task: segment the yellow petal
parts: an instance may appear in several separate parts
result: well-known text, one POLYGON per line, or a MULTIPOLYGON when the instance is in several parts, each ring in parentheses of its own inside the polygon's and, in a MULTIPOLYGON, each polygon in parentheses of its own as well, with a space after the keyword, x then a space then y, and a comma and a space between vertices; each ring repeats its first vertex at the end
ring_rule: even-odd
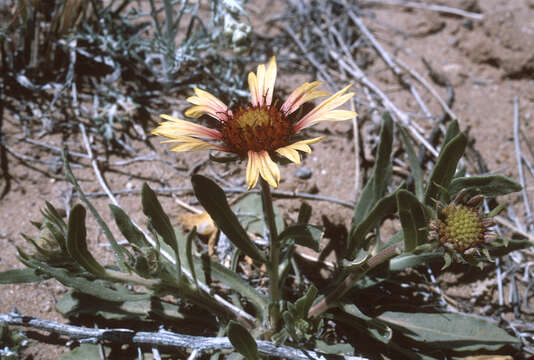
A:
POLYGON ((171 148, 170 147, 170 151, 179 152, 195 151, 212 149, 213 150, 224 150, 223 147, 212 143, 197 139, 183 136, 179 139, 164 141, 167 142, 179 142, 181 143, 171 148))
POLYGON ((259 159, 256 152, 250 151, 248 153, 248 160, 246 172, 246 181, 248 185, 249 185, 248 190, 252 189, 256 185, 259 175, 259 159))
POLYGON ((185 115, 190 117, 197 118, 205 114, 209 115, 214 118, 221 121, 226 121, 228 116, 229 110, 227 106, 220 100, 209 92, 196 88, 194 89, 196 96, 192 96, 185 99, 192 104, 197 105, 190 108, 186 111, 185 115))
POLYGON ((258 83, 256 76, 253 72, 250 72, 248 78, 249 89, 251 98, 251 105, 254 106, 258 106, 258 101, 259 95, 258 97, 259 92, 258 83))
POLYGON ((288 115, 292 113, 298 109, 303 103, 310 101, 318 97, 326 96, 331 95, 325 91, 314 91, 314 89, 322 84, 319 80, 311 83, 306 82, 292 92, 281 107, 281 111, 288 115))
POLYGON ((343 104, 352 97, 354 93, 345 94, 351 85, 348 85, 325 100, 313 109, 300 120, 295 124, 295 131, 299 131, 316 123, 325 120, 331 120, 327 114, 337 107, 341 106, 343 104))
POLYGON ((276 150, 277 153, 285 157, 291 161, 298 165, 300 164, 300 155, 296 150, 291 148, 290 146, 285 146, 287 147, 283 147, 276 150))
POLYGON ((261 151, 258 155, 260 160, 259 165, 260 174, 265 181, 267 181, 273 188, 277 188, 280 180, 280 172, 278 167, 274 161, 270 157, 267 151, 261 151))
POLYGON ((311 148, 307 145, 315 143, 323 139, 325 137, 323 136, 320 137, 303 140, 293 143, 287 146, 288 147, 293 148, 291 149, 302 151, 307 153, 311 153, 311 148))
POLYGON ((272 56, 270 61, 269 61, 265 75, 264 88, 263 90, 266 94, 266 104, 271 105, 273 94, 275 83, 277 73, 277 69, 276 60, 275 56, 272 56))
POLYGON ((160 123, 158 127, 150 132, 153 133, 151 134, 165 136, 163 137, 173 138, 181 136, 190 136, 211 139, 220 139, 223 135, 217 130, 208 128, 198 124, 183 120, 167 115, 160 115, 160 117, 168 121, 160 123))
POLYGON ((257 75, 256 73, 257 81, 257 85, 258 91, 257 95, 258 105, 262 107, 264 99, 265 92, 264 94, 265 73, 265 66, 264 64, 260 64, 257 68, 257 75))

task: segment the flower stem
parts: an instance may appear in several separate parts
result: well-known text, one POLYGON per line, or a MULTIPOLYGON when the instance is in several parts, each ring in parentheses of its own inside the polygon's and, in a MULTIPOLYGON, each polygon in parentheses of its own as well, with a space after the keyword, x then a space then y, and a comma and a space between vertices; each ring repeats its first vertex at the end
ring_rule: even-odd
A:
POLYGON ((326 297, 310 308, 308 315, 310 318, 319 316, 330 308, 337 305, 338 300, 348 292, 353 287, 354 283, 362 278, 366 273, 394 256, 398 255, 404 245, 403 242, 399 242, 382 250, 378 253, 364 262, 361 266, 359 271, 351 273, 330 293, 326 297))
POLYGON ((267 234, 270 244, 269 267, 269 286, 271 303, 274 304, 271 316, 271 321, 274 327, 276 327, 279 320, 278 302, 281 298, 281 294, 279 280, 279 269, 280 245, 278 241, 278 235, 275 220, 274 210, 270 186, 261 176, 260 179, 264 220, 267 227, 267 234))

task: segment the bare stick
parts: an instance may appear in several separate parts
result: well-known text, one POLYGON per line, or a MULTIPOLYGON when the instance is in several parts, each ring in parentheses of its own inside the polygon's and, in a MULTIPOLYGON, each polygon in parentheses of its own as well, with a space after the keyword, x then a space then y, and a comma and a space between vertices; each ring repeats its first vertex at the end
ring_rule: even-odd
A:
MULTIPOLYGON (((525 183, 525 178, 523 170, 522 155, 519 140, 519 101, 517 95, 514 99, 514 145, 515 149, 518 168, 518 172, 520 183, 522 187, 522 195, 525 208, 526 216, 526 223, 530 225, 533 219, 525 183)), ((529 226, 530 231, 531 226, 529 226)))
MULTIPOLYGON (((0 321, 4 321, 10 325, 24 326, 66 336, 73 340, 86 343, 108 343, 121 344, 130 343, 142 345, 149 345, 153 348, 160 346, 175 348, 185 348, 200 351, 234 349, 228 337, 205 337, 180 334, 162 330, 155 332, 139 332, 129 329, 106 329, 90 328, 63 324, 56 322, 31 317, 12 312, 8 314, 0 314, 0 321)), ((257 341, 258 352, 264 355, 297 360, 328 359, 328 355, 309 350, 302 350, 288 346, 279 345, 266 341, 257 341)), ((366 358, 355 356, 347 356, 341 357, 337 356, 336 359, 359 360, 367 360, 366 358)))
POLYGON ((531 234, 523 230, 516 226, 505 218, 501 216, 495 216, 493 219, 500 224, 504 226, 505 226, 518 234, 525 237, 534 244, 534 235, 531 234))
POLYGON ((363 0, 364 3, 375 3, 393 5, 406 7, 411 8, 415 8, 434 11, 456 15, 476 20, 481 20, 485 17, 482 14, 478 13, 471 12, 456 8, 446 6, 409 1, 391 0, 363 0))

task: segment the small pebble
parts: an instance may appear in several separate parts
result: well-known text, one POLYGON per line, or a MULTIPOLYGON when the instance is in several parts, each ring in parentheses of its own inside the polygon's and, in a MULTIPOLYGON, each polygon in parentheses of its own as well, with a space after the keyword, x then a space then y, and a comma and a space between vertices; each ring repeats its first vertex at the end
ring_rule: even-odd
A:
POLYGON ((304 179, 305 180, 311 178, 312 174, 312 170, 306 167, 299 167, 295 173, 295 176, 300 179, 304 179))

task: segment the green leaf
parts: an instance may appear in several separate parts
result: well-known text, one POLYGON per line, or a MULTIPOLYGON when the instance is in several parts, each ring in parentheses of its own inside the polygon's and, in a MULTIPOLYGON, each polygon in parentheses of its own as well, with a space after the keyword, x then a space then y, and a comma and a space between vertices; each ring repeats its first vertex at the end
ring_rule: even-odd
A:
POLYGON ((384 195, 391 176, 391 163, 390 159, 391 155, 393 138, 393 122, 388 112, 383 114, 383 121, 381 129, 376 161, 371 177, 363 189, 359 199, 355 207, 352 222, 352 228, 354 228, 364 221, 369 212, 378 200, 384 195))
POLYGON ((522 189, 521 185, 512 179, 501 175, 490 175, 486 176, 475 176, 455 178, 451 182, 448 188, 451 197, 454 198, 460 191, 464 189, 468 191, 466 195, 470 197, 481 194, 487 197, 494 197, 519 191, 522 189))
POLYGON ((444 147, 446 145, 460 133, 459 125, 457 120, 453 120, 448 126, 446 130, 446 131, 442 146, 444 147))
POLYGON ((99 277, 106 277, 107 275, 106 271, 103 266, 99 264, 89 251, 87 247, 86 238, 85 216, 86 212, 85 208, 80 204, 76 204, 72 209, 69 216, 67 238, 67 249, 71 257, 75 260, 89 272, 99 277))
MULTIPOLYGON (((265 227, 263 212, 262 200, 260 194, 256 193, 248 193, 240 198, 232 207, 233 212, 235 213, 246 232, 256 234, 263 236, 265 227)), ((274 210, 276 227, 279 233, 284 230, 284 223, 282 215, 278 208, 276 206, 274 210)))
POLYGON ((110 204, 109 206, 116 223, 119 229, 125 238, 129 243, 137 245, 139 247, 145 246, 147 243, 145 238, 143 234, 132 222, 130 218, 120 207, 110 204))
POLYGON ((92 344, 83 343, 79 345, 79 346, 65 354, 60 357, 60 360, 100 360, 101 358, 98 345, 92 344))
POLYGON ((391 341, 393 334, 392 329, 385 323, 377 319, 368 316, 361 312, 355 304, 344 304, 339 310, 334 312, 334 318, 335 320, 353 328, 360 332, 377 340, 387 345, 391 341))
POLYGON ((34 269, 30 268, 26 268, 24 269, 14 269, 5 271, 0 273, 0 284, 9 284, 28 283, 41 281, 50 278, 45 274, 41 273, 34 269))
MULTIPOLYGON (((144 182, 142 189, 142 203, 143 211, 156 231, 162 238, 165 243, 169 245, 176 254, 178 254, 178 247, 175 233, 168 216, 163 209, 153 190, 144 182)), ((176 256, 177 260, 177 268, 181 267, 178 260, 179 256, 176 256)))
POLYGON ((427 223, 423 206, 411 192, 404 190, 399 190, 397 193, 397 204, 399 215, 403 230, 405 249, 407 252, 411 252, 415 247, 427 241, 427 223))
POLYGON ((459 133, 443 147, 437 160, 433 170, 430 176, 428 185, 426 191, 424 201, 425 205, 432 205, 433 199, 439 199, 440 187, 447 189, 453 177, 460 159, 463 155, 467 144, 467 138, 464 133, 459 133))
POLYGON ((313 304, 318 294, 318 289, 312 284, 309 288, 305 295, 298 299, 295 303, 295 308, 296 316, 301 319, 306 319, 309 310, 313 304))
POLYGON ((283 242, 289 239, 294 240, 296 244, 307 247, 314 250, 314 251, 319 252, 320 248, 320 243, 322 238, 325 232, 321 229, 312 225, 306 224, 297 224, 288 227, 282 232, 279 235, 279 241, 283 242))
POLYGON ((70 167, 70 164, 67 158, 65 150, 63 150, 61 154, 64 164, 67 179, 73 186, 79 194, 80 198, 85 204, 97 222, 102 231, 105 235, 110 244, 115 257, 118 263, 119 268, 123 271, 126 271, 127 268, 124 253, 123 254, 124 249, 118 244, 109 228, 98 212, 91 203, 85 195, 74 176, 70 167))
POLYGON ((329 354, 341 355, 345 355, 349 356, 354 355, 354 348, 351 344, 343 343, 329 344, 322 340, 315 340, 315 345, 316 349, 324 353, 329 354))
POLYGON ((192 248, 193 246, 193 239, 195 238, 196 232, 196 226, 194 226, 187 236, 186 241, 186 254, 187 262, 191 271, 192 276, 195 284, 198 288, 198 282, 196 274, 196 270, 194 265, 192 248))
POLYGON ((400 133, 403 139, 411 170, 411 175, 413 176, 415 188, 415 193, 418 200, 422 201, 424 196, 423 187, 424 175, 422 170, 419 164, 412 142, 409 137, 405 130, 401 127, 399 127, 400 133))
POLYGON ((306 202, 302 202, 300 207, 299 209, 297 223, 300 224, 308 224, 312 214, 312 207, 308 204, 306 202))
POLYGON ((382 198, 374 203, 374 207, 369 211, 367 215, 353 230, 350 234, 349 243, 348 256, 354 257, 357 250, 365 249, 368 245, 368 241, 366 240, 366 236, 370 230, 380 222, 383 218, 393 214, 397 211, 397 207, 396 194, 398 190, 389 195, 382 198))
POLYGON ((103 281, 89 280, 79 276, 66 269, 55 268, 47 264, 30 260, 25 258, 23 253, 19 253, 21 261, 22 261, 28 266, 36 269, 54 278, 63 284, 68 287, 74 288, 86 294, 105 300, 119 302, 133 300, 142 300, 151 297, 147 294, 138 294, 128 291, 129 292, 115 290, 107 286, 102 286, 103 281))
POLYGON ((435 259, 443 257, 441 253, 431 252, 425 252, 427 253, 415 254, 404 254, 397 256, 393 258, 389 261, 389 271, 401 271, 405 269, 410 267, 414 267, 428 262, 435 259))
POLYGON ((405 336, 417 342, 422 346, 437 349, 450 349, 456 351, 461 351, 465 349, 472 351, 491 348, 492 349, 498 348, 508 344, 516 344, 520 343, 519 339, 512 336, 496 325, 482 319, 454 313, 418 313, 384 312, 377 318, 387 323, 395 330, 400 332, 405 336))
POLYGON ((256 246, 248 236, 246 232, 240 224, 238 219, 231 209, 228 203, 223 190, 215 183, 206 177, 199 175, 193 175, 192 180, 193 187, 196 197, 221 231, 227 236, 229 240, 245 254, 253 259, 263 263, 267 262, 265 256, 256 246))
POLYGON ((228 335, 230 341, 236 350, 241 354, 247 359, 254 360, 259 359, 259 356, 256 342, 252 336, 243 326, 236 322, 232 320, 229 324, 228 335))

